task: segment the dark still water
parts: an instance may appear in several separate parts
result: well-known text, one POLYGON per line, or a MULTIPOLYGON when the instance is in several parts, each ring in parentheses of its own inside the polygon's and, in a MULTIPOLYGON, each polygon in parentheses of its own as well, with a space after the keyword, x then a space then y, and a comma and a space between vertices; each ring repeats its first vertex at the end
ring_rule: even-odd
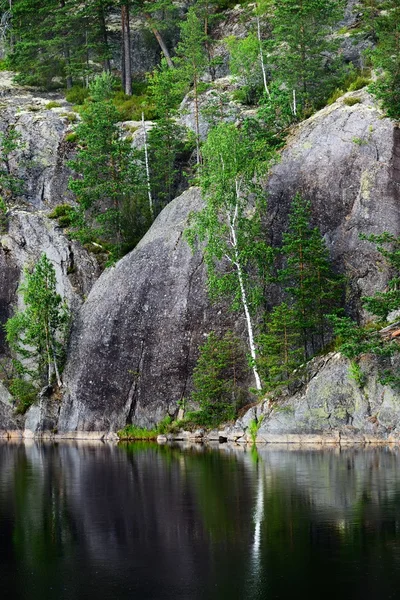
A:
POLYGON ((25 444, 4 443, 0 445, 0 585, 2 598, 38 600, 57 599, 176 600, 304 598, 382 599, 400 597, 400 451, 396 448, 376 449, 280 450, 273 447, 256 453, 230 449, 183 449, 147 444, 115 446, 88 444, 25 444))

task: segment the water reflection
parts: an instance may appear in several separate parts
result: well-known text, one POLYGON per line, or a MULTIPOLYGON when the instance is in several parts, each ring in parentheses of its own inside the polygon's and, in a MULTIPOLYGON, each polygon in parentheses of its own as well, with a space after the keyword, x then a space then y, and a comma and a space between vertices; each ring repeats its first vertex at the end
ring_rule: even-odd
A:
POLYGON ((105 599, 250 599, 307 597, 386 598, 396 597, 400 582, 400 456, 398 448, 374 449, 264 449, 256 453, 226 446, 213 450, 198 447, 183 449, 145 443, 120 446, 97 444, 4 444, 0 444, 0 574, 3 593, 18 599, 92 598, 105 599))

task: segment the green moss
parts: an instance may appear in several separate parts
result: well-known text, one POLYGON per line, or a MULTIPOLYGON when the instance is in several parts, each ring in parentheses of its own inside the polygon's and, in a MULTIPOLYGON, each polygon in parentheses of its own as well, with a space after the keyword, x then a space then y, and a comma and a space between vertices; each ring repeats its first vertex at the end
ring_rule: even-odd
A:
POLYGON ((66 118, 72 123, 76 122, 78 118, 77 114, 73 112, 67 112, 65 113, 60 113, 60 117, 66 118))
POLYGON ((49 101, 51 102, 47 103, 46 108, 47 110, 51 110, 53 108, 57 108, 61 107, 61 104, 59 102, 55 101, 49 101))
POLYGON ((345 105, 350 106, 350 107, 361 103, 361 99, 357 97, 346 97, 348 98, 344 98, 343 102, 345 105))
POLYGON ((75 132, 68 132, 65 137, 65 141, 71 143, 75 143, 78 139, 77 133, 75 132))

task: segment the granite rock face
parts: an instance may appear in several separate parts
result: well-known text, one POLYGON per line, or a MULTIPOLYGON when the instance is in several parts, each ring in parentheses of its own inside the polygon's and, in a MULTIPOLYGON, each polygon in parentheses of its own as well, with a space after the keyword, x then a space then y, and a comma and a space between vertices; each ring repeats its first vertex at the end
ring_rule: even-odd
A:
POLYGON ((205 272, 201 252, 192 253, 183 235, 190 212, 199 210, 202 205, 199 190, 191 188, 169 204, 162 212, 136 248, 113 267, 104 272, 94 286, 78 315, 72 333, 64 379, 66 387, 58 428, 60 432, 87 430, 107 431, 119 429, 129 422, 144 426, 152 426, 169 413, 176 414, 178 401, 189 395, 192 373, 200 346, 210 330, 224 330, 229 324, 217 307, 211 307, 207 298, 205 272))
POLYGON ((300 125, 293 131, 279 162, 273 169, 266 185, 268 197, 268 210, 266 222, 272 243, 278 244, 287 226, 291 200, 297 191, 312 202, 313 224, 318 226, 324 236, 336 269, 349 277, 350 285, 348 304, 354 313, 360 310, 360 297, 385 287, 388 277, 388 272, 381 257, 371 243, 360 240, 359 235, 388 231, 396 235, 400 235, 400 131, 394 122, 384 116, 365 90, 347 94, 300 125), (346 98, 357 99, 357 103, 352 106, 346 104, 346 98))
POLYGON ((11 173, 23 180, 23 200, 36 209, 46 209, 73 199, 68 189, 68 181, 71 173, 67 165, 68 159, 72 157, 74 147, 65 140, 65 136, 71 129, 70 119, 76 119, 75 114, 70 112, 70 106, 60 94, 42 94, 15 85, 12 80, 13 73, 0 72, 0 132, 5 133, 12 125, 20 135, 20 148, 11 155, 9 163, 11 173), (55 102, 59 105, 48 110, 48 102, 55 102))
POLYGON ((326 443, 366 443, 379 441, 388 442, 400 442, 400 393, 379 382, 379 374, 376 362, 372 357, 364 356, 359 364, 365 379, 365 384, 360 385, 351 374, 351 362, 336 352, 314 360, 308 365, 302 381, 297 385, 297 391, 287 392, 276 402, 266 402, 250 409, 226 434, 227 439, 234 439, 235 434, 241 433, 240 439, 249 441, 248 428, 253 419, 260 421, 256 442, 292 443, 301 442, 326 443))

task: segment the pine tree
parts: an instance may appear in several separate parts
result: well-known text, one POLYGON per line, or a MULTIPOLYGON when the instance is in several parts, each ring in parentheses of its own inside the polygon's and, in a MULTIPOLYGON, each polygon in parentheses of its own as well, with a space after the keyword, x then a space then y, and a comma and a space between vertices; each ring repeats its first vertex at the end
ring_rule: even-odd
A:
POLYGON ((184 96, 184 85, 177 71, 169 68, 167 61, 163 59, 160 66, 154 70, 149 79, 149 94, 156 108, 156 115, 157 119, 148 136, 149 148, 150 176, 150 184, 156 207, 155 213, 160 211, 167 203, 173 199, 179 179, 178 161, 185 151, 185 144, 184 140, 185 132, 184 128, 177 123, 176 119, 177 107, 184 96))
POLYGON ((193 91, 195 118, 196 150, 197 165, 201 163, 200 140, 199 117, 199 87, 201 82, 201 78, 207 66, 207 55, 205 49, 205 36, 201 22, 197 15, 194 6, 188 10, 187 20, 182 23, 181 28, 181 40, 176 49, 177 55, 176 64, 178 65, 181 76, 186 83, 193 86, 193 91))
POLYGON ((332 25, 338 21, 343 13, 343 8, 341 0, 280 0, 274 4, 272 20, 273 27, 271 44, 272 60, 275 65, 276 79, 286 85, 290 91, 295 91, 297 101, 292 103, 292 108, 295 113, 308 110, 312 107, 317 107, 321 101, 327 98, 336 86, 341 76, 340 62, 338 58, 327 58, 337 51, 339 41, 332 38, 332 25), (299 109, 294 108, 297 102, 299 109))
POLYGON ((200 412, 196 414, 197 423, 211 427, 216 426, 222 422, 234 419, 242 399, 243 391, 238 384, 244 377, 246 373, 246 360, 240 342, 230 331, 220 338, 212 331, 208 337, 206 342, 200 349, 200 354, 193 375, 194 390, 192 394, 192 400, 199 404, 200 412))
POLYGON ((382 70, 382 73, 373 87, 378 97, 382 100, 388 116, 396 119, 400 118, 400 0, 389 0, 384 4, 385 12, 375 21, 376 27, 376 33, 378 40, 378 44, 376 48, 372 53, 372 59, 374 66, 382 70))
POLYGON ((267 315, 265 325, 265 333, 260 334, 257 340, 260 356, 258 363, 263 376, 264 388, 269 389, 273 389, 279 385, 284 385, 289 382, 293 371, 299 366, 303 359, 303 354, 301 346, 301 338, 297 322, 297 312, 295 308, 291 307, 286 303, 282 303, 277 306, 267 315))
POLYGON ((0 196, 5 202, 9 203, 11 199, 22 194, 23 190, 23 181, 17 177, 12 173, 10 161, 11 157, 14 152, 22 147, 21 136, 14 126, 10 126, 4 133, 0 133, 0 196))
POLYGON ((311 204, 298 193, 293 200, 289 220, 289 231, 283 235, 283 244, 281 249, 285 262, 285 267, 279 271, 279 280, 282 284, 285 291, 292 300, 296 314, 297 326, 301 337, 305 360, 321 346, 325 346, 329 329, 327 317, 340 303, 342 292, 342 280, 334 274, 330 265, 328 252, 318 228, 312 228, 310 224, 311 214, 311 204))
POLYGON ((362 298, 364 308, 373 315, 378 317, 379 322, 385 322, 390 313, 400 309, 400 238, 386 232, 380 235, 360 235, 361 238, 373 243, 377 246, 377 249, 385 259, 387 264, 391 270, 392 276, 388 283, 386 291, 376 293, 372 296, 362 298))
POLYGON ((17 372, 22 379, 27 376, 31 381, 41 384, 51 385, 53 373, 55 375, 58 386, 62 386, 60 373, 65 349, 68 321, 68 309, 56 289, 56 276, 54 267, 44 253, 31 273, 25 270, 25 282, 19 289, 24 301, 25 309, 18 312, 5 323, 6 339, 15 356, 14 362, 17 372))
POLYGON ((74 234, 83 241, 89 241, 94 235, 90 224, 95 219, 102 227, 94 232, 110 246, 112 257, 117 258, 134 246, 147 229, 150 217, 146 194, 145 168, 143 164, 143 157, 133 150, 129 141, 122 139, 119 125, 120 115, 110 99, 112 92, 112 77, 105 74, 95 80, 91 86, 92 101, 87 103, 82 111, 82 121, 76 129, 81 147, 76 156, 70 163, 71 168, 80 176, 70 181, 70 189, 76 194, 80 209, 75 222, 79 229, 74 234))

